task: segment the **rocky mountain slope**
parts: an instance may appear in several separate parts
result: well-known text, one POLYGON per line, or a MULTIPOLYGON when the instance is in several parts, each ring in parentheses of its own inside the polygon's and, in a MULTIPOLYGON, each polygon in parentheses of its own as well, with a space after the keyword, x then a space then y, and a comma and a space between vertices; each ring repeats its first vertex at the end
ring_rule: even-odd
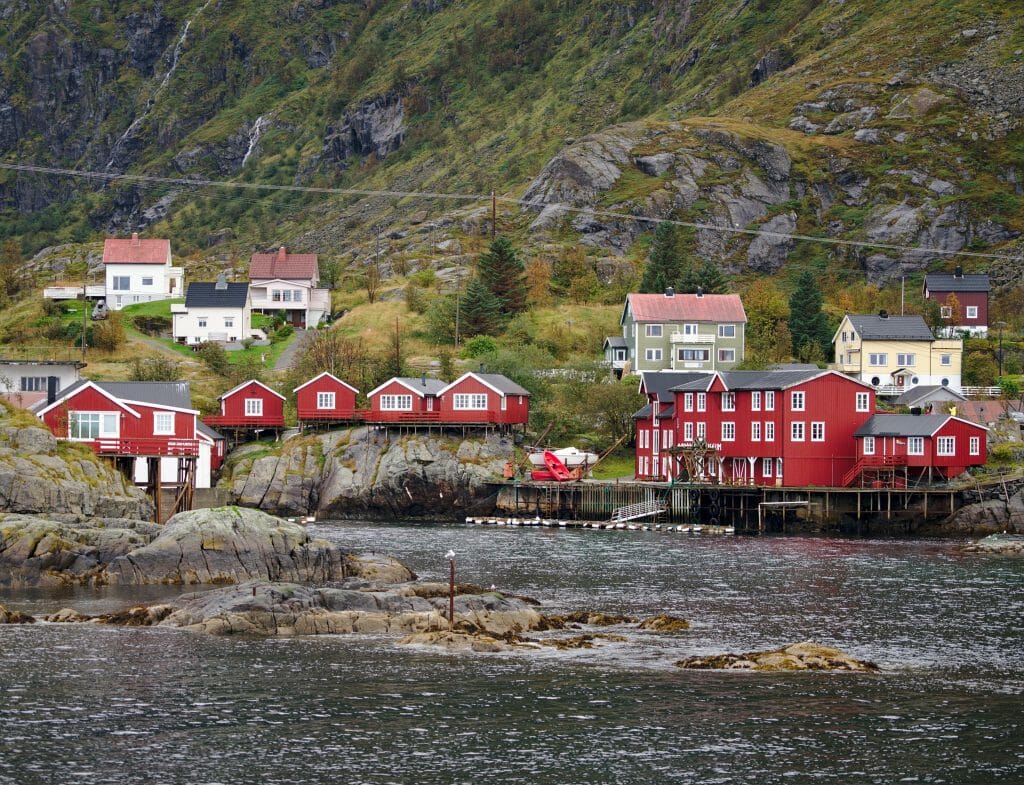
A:
MULTIPOLYGON (((927 14, 909 14, 900 0, 620 0, 510 0, 493 4, 479 0, 292 0, 280 7, 251 0, 163 0, 79 3, 8 0, 0 9, 0 161, 277 185, 503 195, 536 203, 529 211, 503 201, 501 226, 534 252, 583 242, 596 269, 630 252, 650 224, 601 212, 768 232, 757 237, 697 228, 687 236, 688 247, 736 272, 766 273, 810 264, 842 266, 881 281, 947 261, 937 250, 1020 252, 1024 218, 1024 27, 1013 3, 972 0, 931 5, 927 14), (792 238, 802 234, 919 248, 915 250, 820 246, 792 238)), ((181 255, 223 242, 227 258, 281 242, 358 262, 372 254, 374 227, 383 227, 385 249, 439 269, 466 261, 458 241, 488 228, 483 201, 245 191, 120 182, 109 185, 0 169, 0 233, 19 236, 26 251, 137 228, 172 236, 181 255)))

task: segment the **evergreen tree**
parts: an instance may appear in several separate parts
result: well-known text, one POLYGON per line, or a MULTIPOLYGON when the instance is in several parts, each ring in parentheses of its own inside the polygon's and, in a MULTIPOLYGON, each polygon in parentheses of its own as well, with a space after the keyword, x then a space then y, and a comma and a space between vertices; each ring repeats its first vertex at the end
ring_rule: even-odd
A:
POLYGON ((495 238, 487 252, 480 257, 478 265, 480 281, 499 302, 499 313, 506 315, 513 315, 526 310, 528 292, 525 267, 512 244, 505 236, 495 238))
POLYGON ((501 324, 502 304, 481 279, 475 278, 468 285, 465 293, 462 298, 460 308, 460 332, 462 336, 487 335, 492 335, 498 332, 501 324))
POLYGON ((792 348, 794 356, 828 357, 831 352, 831 335, 826 317, 822 310, 823 297, 814 274, 808 270, 801 274, 789 302, 790 312, 788 323, 792 338, 792 348))
POLYGON ((668 287, 673 287, 680 283, 684 270, 682 256, 679 250, 678 238, 675 225, 664 221, 656 227, 648 262, 638 291, 645 293, 661 293, 668 287))
POLYGON ((727 279, 716 264, 708 258, 695 273, 698 284, 706 294, 723 294, 728 292, 729 286, 727 279))

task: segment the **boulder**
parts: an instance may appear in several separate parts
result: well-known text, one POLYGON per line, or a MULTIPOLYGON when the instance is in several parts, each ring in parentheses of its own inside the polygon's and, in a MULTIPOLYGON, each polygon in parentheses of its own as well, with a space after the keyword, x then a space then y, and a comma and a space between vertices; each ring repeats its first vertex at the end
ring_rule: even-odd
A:
POLYGON ((964 546, 963 550, 967 552, 997 554, 1019 556, 1024 556, 1024 535, 1019 534, 997 533, 983 538, 973 543, 964 546))
POLYGON ((774 650, 753 652, 742 654, 728 654, 690 657, 675 663, 680 668, 705 670, 802 671, 806 670, 827 671, 878 672, 878 666, 868 661, 857 660, 837 649, 810 642, 802 642, 774 650))
POLYGON ((37 620, 33 616, 15 610, 11 610, 0 604, 0 624, 26 624, 33 623, 37 620))
POLYGON ((663 614, 648 618, 640 622, 638 629, 656 632, 676 632, 688 630, 690 626, 689 622, 684 619, 669 615, 663 614))

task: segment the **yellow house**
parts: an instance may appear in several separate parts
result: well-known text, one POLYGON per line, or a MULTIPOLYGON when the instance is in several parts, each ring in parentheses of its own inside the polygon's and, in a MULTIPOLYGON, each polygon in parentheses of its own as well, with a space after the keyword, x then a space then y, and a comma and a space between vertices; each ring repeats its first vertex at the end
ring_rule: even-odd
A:
POLYGON ((874 386, 881 395, 897 395, 912 387, 927 385, 940 385, 960 392, 963 345, 960 339, 936 339, 921 316, 890 316, 883 310, 877 315, 845 315, 833 338, 835 353, 835 369, 874 386))

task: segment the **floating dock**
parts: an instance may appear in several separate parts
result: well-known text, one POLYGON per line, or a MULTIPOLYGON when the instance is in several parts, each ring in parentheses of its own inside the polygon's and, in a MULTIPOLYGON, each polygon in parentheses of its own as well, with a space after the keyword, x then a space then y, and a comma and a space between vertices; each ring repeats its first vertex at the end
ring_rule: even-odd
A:
POLYGON ((603 522, 599 521, 565 520, 542 518, 490 517, 468 517, 464 520, 467 524, 515 527, 534 527, 572 529, 659 532, 698 535, 704 534, 713 535, 730 535, 735 533, 734 527, 724 526, 673 524, 642 524, 633 522, 613 521, 603 522))

